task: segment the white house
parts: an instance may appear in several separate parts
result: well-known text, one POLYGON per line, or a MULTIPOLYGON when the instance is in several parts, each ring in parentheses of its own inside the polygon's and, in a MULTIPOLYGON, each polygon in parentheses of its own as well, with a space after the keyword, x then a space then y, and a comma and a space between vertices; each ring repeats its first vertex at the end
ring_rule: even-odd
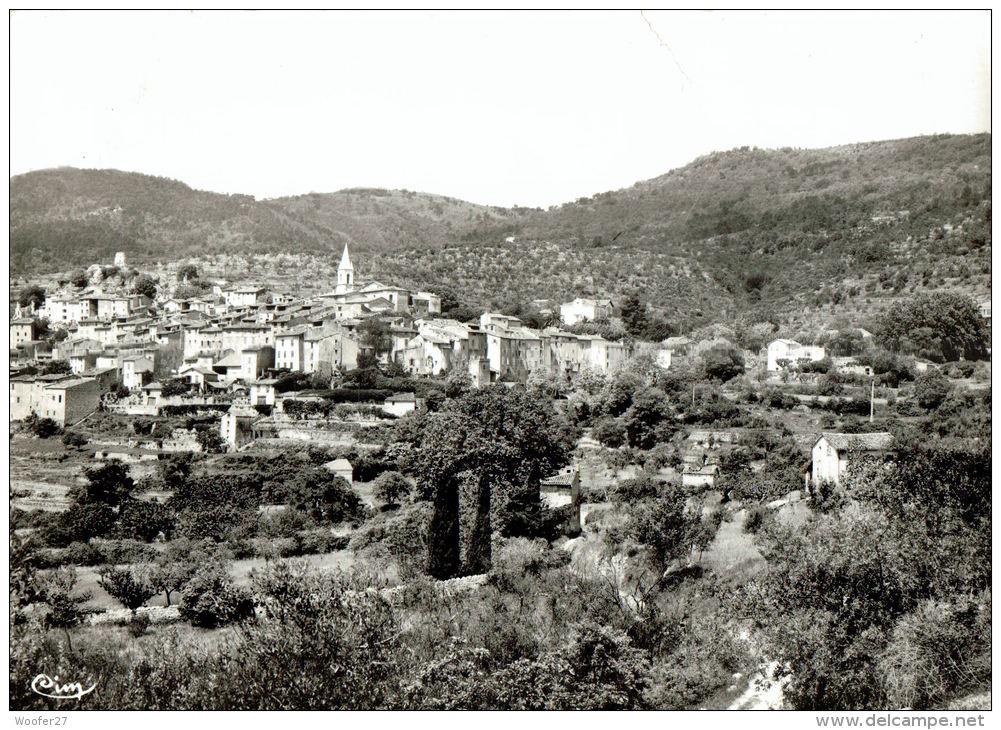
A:
POLYGON ((350 462, 342 457, 323 464, 325 468, 336 476, 344 478, 349 484, 353 484, 353 468, 350 462))
POLYGON ((582 321, 595 321, 599 319, 606 319, 613 314, 614 308, 611 299, 584 298, 578 297, 572 301, 560 305, 560 317, 566 325, 571 326, 582 321))
POLYGON ((276 393, 275 387, 277 379, 270 378, 257 380, 251 384, 249 397, 251 405, 275 405, 276 393))
POLYGON ((131 391, 138 391, 144 384, 150 380, 154 369, 154 364, 152 359, 141 357, 127 357, 122 360, 122 376, 121 381, 123 386, 131 391))
POLYGON ((220 434, 223 440, 227 443, 231 450, 237 450, 243 445, 252 439, 252 432, 251 427, 254 421, 262 417, 257 411, 249 406, 234 404, 227 413, 223 414, 220 425, 220 434))
POLYGON ((776 372, 801 363, 822 360, 825 356, 825 349, 820 346, 813 346, 803 345, 793 340, 785 339, 776 339, 767 345, 767 371, 776 372))
POLYGON ((655 362, 659 367, 665 370, 670 369, 673 355, 673 350, 665 348, 661 348, 656 351, 655 362))
POLYGON ((399 417, 414 412, 417 406, 417 399, 414 393, 397 393, 386 399, 382 407, 383 411, 391 415, 399 417))
POLYGON ((885 451, 892 446, 893 436, 887 432, 851 434, 824 432, 817 441, 812 450, 812 462, 811 477, 814 485, 827 481, 838 486, 849 465, 850 455, 855 454, 876 453, 885 451))

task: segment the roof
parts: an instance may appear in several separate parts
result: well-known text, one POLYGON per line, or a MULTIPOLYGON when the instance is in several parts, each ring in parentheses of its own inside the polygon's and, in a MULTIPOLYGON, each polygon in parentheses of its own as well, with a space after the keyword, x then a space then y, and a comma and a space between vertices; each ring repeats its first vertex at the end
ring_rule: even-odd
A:
POLYGON ((152 382, 141 389, 149 391, 156 390, 163 390, 163 385, 158 382, 152 382))
POLYGON ((94 378, 71 378, 66 380, 65 380, 46 386, 46 389, 66 389, 95 382, 94 378))
POLYGON ((572 487, 574 479, 577 473, 576 470, 568 472, 565 471, 541 480, 540 484, 543 486, 572 487))
POLYGON ((354 270, 350 260, 347 243, 345 243, 341 259, 339 265, 338 269, 349 269, 354 270))
POLYGON ((234 352, 227 355, 214 363, 214 367, 242 367, 242 359, 239 353, 234 352))
POLYGON ((848 450, 861 450, 868 451, 889 449, 893 443, 893 436, 887 432, 851 434, 827 432, 823 432, 820 437, 826 440, 831 446, 839 451, 848 450))
POLYGON ((308 331, 308 327, 304 325, 299 325, 284 331, 278 332, 275 334, 275 338, 288 337, 301 337, 308 331))
POLYGON ((386 402, 416 402, 416 398, 414 393, 399 393, 391 396, 386 399, 386 402))
POLYGON ((343 458, 339 458, 323 464, 325 468, 331 471, 340 471, 353 470, 353 467, 347 459, 343 458))
POLYGON ((258 411, 246 405, 234 404, 228 411, 228 413, 238 418, 258 418, 262 415, 258 411))
POLYGON ((33 324, 35 320, 31 318, 16 318, 11 321, 11 325, 28 325, 33 324))

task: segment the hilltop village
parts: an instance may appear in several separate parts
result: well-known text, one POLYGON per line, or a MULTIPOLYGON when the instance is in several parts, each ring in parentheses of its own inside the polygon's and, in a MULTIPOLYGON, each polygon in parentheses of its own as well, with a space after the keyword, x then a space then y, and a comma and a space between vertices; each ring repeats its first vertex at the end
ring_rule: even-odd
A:
MULTIPOLYGON (((334 290, 303 300, 256 283, 209 282, 211 288, 198 296, 109 291, 96 284, 76 293, 47 292, 43 304, 14 305, 10 331, 11 357, 11 421, 21 421, 32 413, 70 427, 100 407, 132 414, 152 414, 165 404, 233 402, 233 414, 248 413, 247 408, 300 397, 301 391, 276 393, 282 375, 302 374, 312 390, 334 387, 345 373, 378 365, 418 377, 436 377, 465 372, 473 388, 498 382, 525 384, 532 372, 571 375, 586 367, 605 374, 622 367, 632 352, 631 346, 596 335, 570 333, 553 326, 539 330, 525 326, 517 317, 484 311, 478 322, 464 323, 441 316, 441 299, 433 293, 412 291, 398 286, 356 280, 348 246, 344 246, 334 290), (52 363, 68 363, 68 372, 50 372, 52 363), (48 339, 41 335, 55 331, 61 336, 48 339)), ((607 318, 615 312, 611 300, 579 298, 560 306, 562 321, 570 325, 607 318)), ((232 449, 242 444, 229 420, 220 428, 232 449)), ((115 266, 125 267, 124 254, 117 255, 115 266)), ((669 349, 658 355, 669 363, 669 349)))

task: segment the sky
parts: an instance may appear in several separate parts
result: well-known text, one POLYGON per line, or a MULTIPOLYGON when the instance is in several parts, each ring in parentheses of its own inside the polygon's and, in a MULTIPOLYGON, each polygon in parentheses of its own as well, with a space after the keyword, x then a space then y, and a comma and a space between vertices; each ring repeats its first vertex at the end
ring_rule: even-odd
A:
POLYGON ((178 179, 197 189, 267 198, 356 187, 399 188, 447 195, 483 204, 546 207, 656 177, 710 152, 742 146, 811 148, 925 134, 990 132, 990 14, 986 12, 705 12, 640 11, 534 13, 518 12, 62 12, 16 11, 11 18, 11 174, 58 166, 122 169, 178 179))

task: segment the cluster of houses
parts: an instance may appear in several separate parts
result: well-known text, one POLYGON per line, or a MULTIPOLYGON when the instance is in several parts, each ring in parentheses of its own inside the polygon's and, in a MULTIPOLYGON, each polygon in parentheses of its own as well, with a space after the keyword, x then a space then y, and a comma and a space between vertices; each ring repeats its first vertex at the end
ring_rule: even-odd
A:
MULTIPOLYGON (((10 324, 11 420, 20 420, 33 411, 67 425, 81 413, 96 410, 105 391, 122 387, 145 402, 157 402, 167 380, 183 379, 190 389, 204 395, 249 393, 251 403, 266 399, 276 371, 312 374, 322 380, 358 367, 360 356, 367 354, 385 363, 394 362, 414 376, 437 376, 458 370, 467 372, 476 388, 494 382, 526 382, 529 374, 540 369, 571 374, 587 367, 606 373, 624 363, 631 354, 629 345, 593 335, 574 334, 555 328, 531 329, 515 317, 485 312, 477 322, 467 323, 441 318, 441 299, 434 294, 373 282, 357 282, 348 249, 344 246, 334 290, 304 300, 254 284, 228 285, 211 281, 211 291, 195 297, 159 296, 156 302, 143 295, 102 290, 98 285, 73 294, 51 293, 40 308, 18 307, 10 324), (366 319, 380 319, 387 335, 377 345, 364 335, 366 319), (44 404, 46 391, 65 381, 65 391, 57 394, 57 403, 71 402, 63 409, 44 404), (37 375, 54 362, 67 362, 70 372, 59 375, 37 375), (40 320, 65 338, 41 337, 40 320)), ((559 307, 568 324, 605 318, 615 311, 610 299, 577 299, 559 307)))

